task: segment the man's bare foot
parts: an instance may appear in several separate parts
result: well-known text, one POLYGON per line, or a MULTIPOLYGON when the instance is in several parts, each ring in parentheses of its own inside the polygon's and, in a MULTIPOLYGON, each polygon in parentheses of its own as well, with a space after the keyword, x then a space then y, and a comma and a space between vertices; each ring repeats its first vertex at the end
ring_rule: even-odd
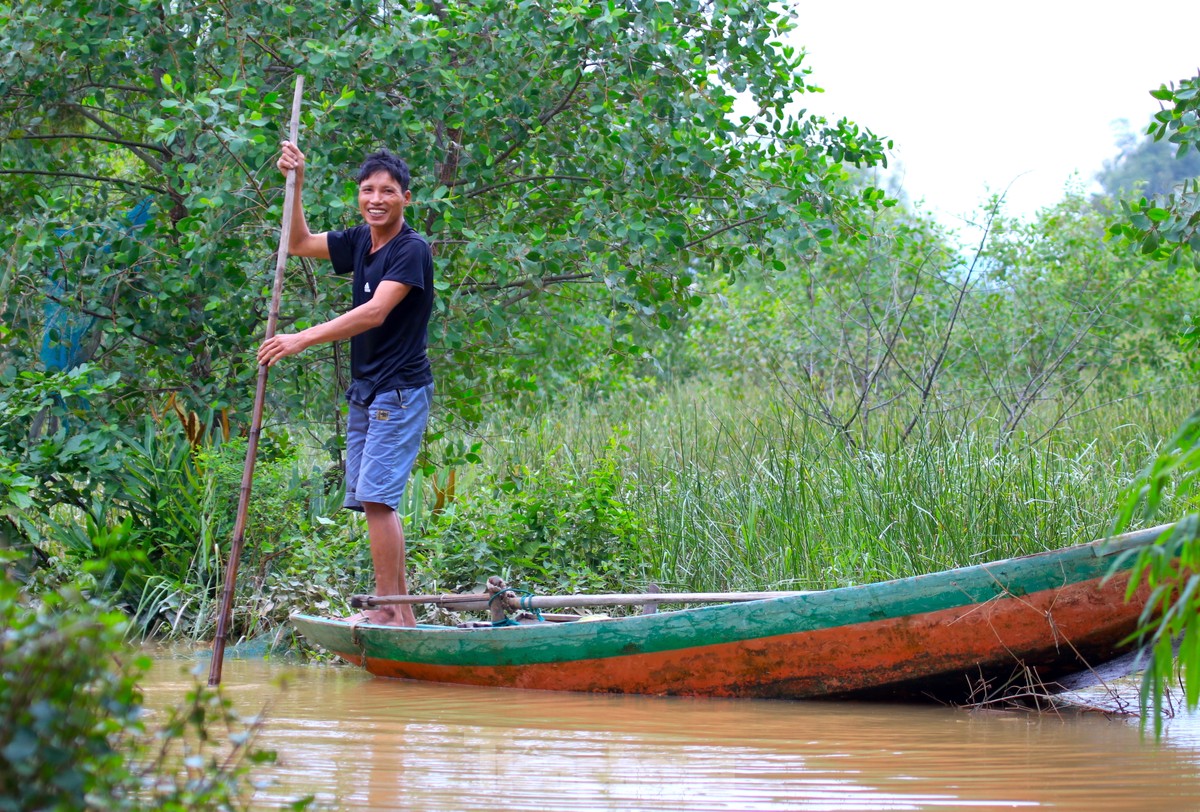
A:
POLYGON ((366 610, 338 619, 351 625, 365 623, 376 625, 403 627, 413 627, 417 625, 412 608, 408 606, 402 606, 396 607, 386 606, 366 610))
POLYGON ((389 606, 381 607, 369 610, 363 613, 366 617, 368 622, 373 624, 402 627, 416 627, 415 614, 410 606, 402 605, 397 607, 389 606))

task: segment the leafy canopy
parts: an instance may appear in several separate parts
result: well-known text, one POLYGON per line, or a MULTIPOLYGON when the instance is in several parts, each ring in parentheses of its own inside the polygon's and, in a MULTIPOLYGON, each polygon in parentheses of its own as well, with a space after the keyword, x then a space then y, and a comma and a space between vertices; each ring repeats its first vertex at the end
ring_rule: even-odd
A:
MULTIPOLYGON (((1124 218, 1109 227, 1109 236, 1139 246, 1142 253, 1165 263, 1173 270, 1188 260, 1195 268, 1200 268, 1200 178, 1193 178, 1181 182, 1177 192, 1140 198, 1133 201, 1123 201, 1124 218)), ((1165 105, 1146 131, 1156 142, 1165 141, 1176 146, 1176 158, 1194 157, 1190 150, 1200 150, 1200 75, 1173 85, 1164 85, 1150 94, 1165 105)))
MULTIPOLYGON (((1196 618, 1200 607, 1200 515, 1194 509, 1200 472, 1200 412, 1194 412, 1127 489, 1126 499, 1113 526, 1116 531, 1157 520, 1163 512, 1183 509, 1184 513, 1154 546, 1136 556, 1129 591, 1145 583, 1151 594, 1138 631, 1152 653, 1142 681, 1143 720, 1152 707, 1156 734, 1161 734, 1164 699, 1177 669, 1182 677, 1186 707, 1194 710, 1200 703, 1200 625, 1196 618)), ((1179 194, 1124 204, 1126 219, 1109 227, 1109 234, 1140 245, 1142 253, 1177 268, 1186 256, 1200 269, 1200 177, 1182 183, 1179 194)), ((1147 134, 1177 145, 1177 156, 1187 155, 1192 148, 1200 150, 1200 74, 1175 86, 1162 86, 1151 95, 1168 105, 1157 114, 1147 134)))
MULTIPOLYGON (((809 90, 804 54, 781 41, 794 22, 786 9, 773 3, 534 0, 365 4, 354 0, 319 0, 307 4, 50 0, 37 6, 0 2, 0 208, 13 227, 0 234, 0 250, 10 259, 0 286, 7 302, 4 364, 33 365, 38 349, 70 342, 72 362, 93 360, 148 396, 176 391, 193 405, 244 415, 281 207, 282 181, 273 165, 295 74, 307 77, 300 143, 310 158, 304 201, 315 230, 355 225, 351 172, 364 153, 385 145, 405 156, 415 172, 415 223, 434 243, 440 296, 433 333, 435 364, 451 406, 470 414, 482 395, 508 392, 558 363, 568 377, 595 354, 597 329, 613 342, 631 318, 670 322, 694 302, 699 271, 735 267, 748 255, 832 247, 840 237, 839 218, 864 199, 845 191, 843 162, 869 166, 883 160, 884 141, 846 121, 833 123, 795 111, 798 97, 809 90), (548 312, 578 332, 559 331, 559 357, 531 357, 554 330, 548 312)), ((337 348, 323 348, 274 376, 274 394, 297 408, 334 403, 344 372, 337 348)), ((345 287, 316 279, 313 266, 302 263, 290 276, 281 330, 323 319, 346 307, 345 287)))

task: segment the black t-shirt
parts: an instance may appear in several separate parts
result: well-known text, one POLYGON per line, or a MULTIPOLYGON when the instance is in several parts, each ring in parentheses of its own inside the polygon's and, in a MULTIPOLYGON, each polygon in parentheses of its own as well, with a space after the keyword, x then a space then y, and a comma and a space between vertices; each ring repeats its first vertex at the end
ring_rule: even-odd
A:
POLYGON ((371 299, 382 281, 392 281, 410 285, 411 289, 388 315, 383 324, 351 338, 351 384, 346 397, 356 403, 369 404, 379 390, 417 388, 434 382, 426 350, 428 326, 434 297, 432 254, 427 242, 406 222, 400 233, 375 253, 371 253, 370 227, 364 224, 345 231, 328 232, 327 242, 334 271, 340 274, 353 272, 353 306, 357 307, 371 299))

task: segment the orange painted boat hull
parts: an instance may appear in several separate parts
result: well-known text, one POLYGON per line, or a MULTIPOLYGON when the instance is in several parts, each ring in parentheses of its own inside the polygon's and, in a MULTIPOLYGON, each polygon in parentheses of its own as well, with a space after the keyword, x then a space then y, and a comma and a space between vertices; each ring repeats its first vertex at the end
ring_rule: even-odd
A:
POLYGON ((291 621, 306 638, 381 677, 526 689, 759 698, 864 698, 964 700, 1016 678, 1045 685, 1125 654, 1148 595, 1143 589, 1126 601, 1127 570, 1109 574, 1118 555, 1155 542, 1163 527, 1070 548, 901 580, 758 601, 607 620, 475 629, 428 627, 405 629, 295 615, 291 621))

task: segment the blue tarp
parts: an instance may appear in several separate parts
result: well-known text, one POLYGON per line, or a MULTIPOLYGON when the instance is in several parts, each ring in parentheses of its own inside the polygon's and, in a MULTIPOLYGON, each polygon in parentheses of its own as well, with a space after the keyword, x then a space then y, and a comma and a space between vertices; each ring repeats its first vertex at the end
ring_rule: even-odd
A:
MULTIPOLYGON (((75 293, 68 289, 66 280, 61 276, 48 276, 45 289, 46 297, 44 308, 44 334, 40 358, 47 372, 69 370, 88 360, 84 355, 86 336, 96 321, 95 317, 74 313, 59 303, 75 293)), ((152 199, 146 198, 126 214, 126 232, 132 234, 149 221, 152 199)), ((111 243, 98 248, 101 253, 111 253, 112 247, 111 243)), ((62 229, 55 232, 62 236, 70 233, 71 229, 62 229)))

